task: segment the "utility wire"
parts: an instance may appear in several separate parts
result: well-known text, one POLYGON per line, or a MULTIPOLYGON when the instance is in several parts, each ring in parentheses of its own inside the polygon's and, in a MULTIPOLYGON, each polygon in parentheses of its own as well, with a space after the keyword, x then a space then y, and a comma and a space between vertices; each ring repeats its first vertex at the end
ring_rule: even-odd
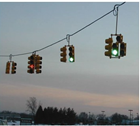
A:
MULTIPOLYGON (((116 4, 113 9, 113 10, 110 11, 99 18, 87 25, 75 32, 69 35, 69 36, 73 36, 78 33, 90 26, 94 23, 98 21, 104 17, 108 15, 112 12, 117 11, 115 9, 124 4, 126 2, 124 2, 120 4, 116 4)), ((62 39, 53 43, 42 48, 34 51, 32 52, 23 53, 17 54, 11 55, 13 54, 7 55, 0 55, 0 57, 9 57, 10 55, 14 56, 18 56, 30 54, 34 52, 38 52, 43 50, 54 45, 63 41, 68 38, 66 37, 62 39)))
POLYGON ((106 16, 112 12, 116 11, 115 10, 116 5, 117 7, 117 8, 125 3, 126 2, 124 2, 120 4, 116 4, 114 7, 114 9, 102 16, 89 24, 77 31, 70 35, 71 36, 72 36, 78 33, 91 25, 101 19, 106 16))
MULTIPOLYGON (((40 49, 36 50, 32 52, 24 53, 12 55, 13 56, 17 56, 30 54, 34 52, 38 52, 52 46, 56 44, 61 42, 62 41, 66 39, 67 38, 64 38, 60 40, 47 46, 40 49)), ((1 55, 0 54, 0 56, 1 56, 1 55)))
POLYGON ((38 50, 35 51, 37 52, 43 50, 56 44, 61 42, 66 39, 66 37, 58 41, 47 46, 38 50))
POLYGON ((91 25, 101 19, 109 14, 115 10, 111 10, 111 11, 101 17, 97 19, 91 23, 82 28, 74 33, 69 36, 72 36, 78 33, 91 25))

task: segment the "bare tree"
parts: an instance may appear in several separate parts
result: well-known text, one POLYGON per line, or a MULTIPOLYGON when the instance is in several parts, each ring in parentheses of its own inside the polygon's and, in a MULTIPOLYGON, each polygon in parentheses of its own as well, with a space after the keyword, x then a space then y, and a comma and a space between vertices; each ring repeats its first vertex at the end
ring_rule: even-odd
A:
POLYGON ((34 116, 36 114, 37 106, 37 101, 35 97, 30 97, 29 101, 28 99, 27 101, 27 105, 26 103, 27 107, 27 111, 29 112, 34 116))

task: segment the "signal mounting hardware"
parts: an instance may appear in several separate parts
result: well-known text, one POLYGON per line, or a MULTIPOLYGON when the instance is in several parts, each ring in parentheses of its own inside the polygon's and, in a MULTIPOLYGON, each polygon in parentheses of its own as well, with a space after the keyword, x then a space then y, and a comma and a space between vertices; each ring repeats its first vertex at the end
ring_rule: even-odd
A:
POLYGON ((120 34, 111 34, 111 38, 106 39, 105 42, 106 43, 108 44, 104 46, 106 47, 104 48, 108 51, 105 51, 105 56, 109 56, 111 58, 119 58, 120 60, 120 57, 126 56, 126 43, 123 42, 123 36, 120 34), (113 36, 116 36, 116 41, 118 42, 113 43, 113 36))

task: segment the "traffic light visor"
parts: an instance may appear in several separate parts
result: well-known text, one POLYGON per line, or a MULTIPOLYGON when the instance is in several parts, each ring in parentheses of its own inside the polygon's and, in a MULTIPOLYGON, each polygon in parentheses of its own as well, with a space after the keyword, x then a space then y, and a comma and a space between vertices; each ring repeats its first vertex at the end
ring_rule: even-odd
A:
POLYGON ((42 57, 38 56, 36 56, 36 60, 42 60, 42 57))
POLYGON ((120 49, 124 49, 125 47, 124 43, 121 43, 120 47, 122 48, 120 49))
POLYGON ((38 74, 42 72, 41 70, 36 70, 37 75, 38 74))
POLYGON ((12 66, 17 66, 17 63, 14 63, 13 61, 12 66))
POLYGON ((67 47, 63 47, 59 50, 64 51, 68 50, 65 48, 67 47))
POLYGON ((65 58, 61 58, 60 61, 62 62, 66 62, 67 60, 67 58, 63 57, 65 58))
POLYGON ((61 53, 60 56, 64 56, 63 57, 67 55, 67 53, 63 52, 65 53, 61 53))
POLYGON ((111 38, 107 39, 106 38, 105 43, 112 43, 113 41, 113 39, 111 38))
POLYGON ((122 42, 123 40, 123 36, 121 35, 119 36, 117 36, 116 39, 118 42, 122 42))
POLYGON ((72 51, 72 47, 69 47, 69 51, 72 51))
POLYGON ((36 56, 32 55, 29 57, 28 56, 28 60, 34 60, 34 57, 36 56))

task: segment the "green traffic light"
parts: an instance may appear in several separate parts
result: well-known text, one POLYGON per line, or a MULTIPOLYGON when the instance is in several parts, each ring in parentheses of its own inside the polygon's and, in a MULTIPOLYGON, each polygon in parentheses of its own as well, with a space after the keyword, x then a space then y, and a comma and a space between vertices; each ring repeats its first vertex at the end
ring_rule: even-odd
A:
POLYGON ((118 56, 118 47, 117 43, 113 43, 112 48, 111 54, 114 56, 118 56))
POLYGON ((74 62, 74 58, 73 57, 69 57, 69 62, 74 62))
POLYGON ((116 49, 112 49, 112 55, 114 56, 118 56, 118 50, 116 49))

